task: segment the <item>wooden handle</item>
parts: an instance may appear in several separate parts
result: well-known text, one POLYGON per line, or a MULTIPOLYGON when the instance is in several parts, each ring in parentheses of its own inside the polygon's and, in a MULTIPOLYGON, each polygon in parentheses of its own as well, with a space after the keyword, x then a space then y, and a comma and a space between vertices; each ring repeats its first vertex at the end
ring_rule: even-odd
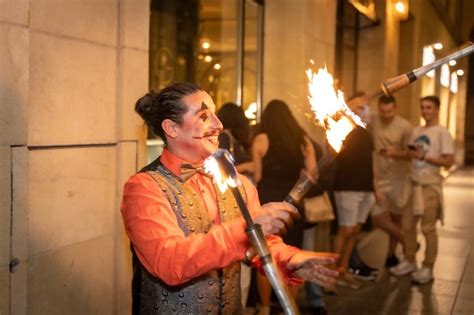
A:
POLYGON ((381 87, 385 95, 389 96, 393 93, 399 90, 404 87, 410 83, 410 80, 407 74, 403 74, 396 77, 387 80, 382 83, 381 87))

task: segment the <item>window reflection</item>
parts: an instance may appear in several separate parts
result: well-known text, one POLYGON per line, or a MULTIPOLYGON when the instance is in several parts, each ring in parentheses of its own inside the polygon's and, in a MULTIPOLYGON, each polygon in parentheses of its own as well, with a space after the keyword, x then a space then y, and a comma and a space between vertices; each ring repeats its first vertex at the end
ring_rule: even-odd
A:
MULTIPOLYGON (((213 97, 218 109, 223 104, 227 102, 235 102, 243 106, 250 113, 249 107, 257 111, 258 98, 261 94, 257 89, 258 72, 260 59, 258 57, 259 51, 259 10, 263 4, 257 4, 255 0, 151 0, 150 30, 149 83, 150 89, 159 90, 175 82, 194 82, 200 85, 213 97)), ((157 147, 161 148, 162 144, 160 140, 148 141, 149 153, 154 150, 155 157, 157 147)), ((149 139, 157 138, 150 133, 149 139)))
POLYGON ((152 0, 151 5, 150 41, 150 88, 158 90, 174 82, 180 81, 195 82, 202 86, 214 99, 215 103, 219 105, 228 101, 236 101, 237 54, 238 0, 173 0, 152 0))

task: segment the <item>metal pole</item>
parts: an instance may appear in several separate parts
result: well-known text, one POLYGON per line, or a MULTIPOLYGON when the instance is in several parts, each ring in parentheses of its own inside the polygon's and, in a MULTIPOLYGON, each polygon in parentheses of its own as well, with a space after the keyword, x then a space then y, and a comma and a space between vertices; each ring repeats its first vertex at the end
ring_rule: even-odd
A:
POLYGON ((253 222, 248 209, 237 187, 232 187, 231 190, 235 198, 244 218, 245 218, 247 224, 246 233, 248 238, 259 257, 266 275, 276 295, 285 314, 292 315, 297 315, 299 312, 295 302, 292 297, 286 285, 283 281, 276 265, 273 260, 260 225, 253 222))

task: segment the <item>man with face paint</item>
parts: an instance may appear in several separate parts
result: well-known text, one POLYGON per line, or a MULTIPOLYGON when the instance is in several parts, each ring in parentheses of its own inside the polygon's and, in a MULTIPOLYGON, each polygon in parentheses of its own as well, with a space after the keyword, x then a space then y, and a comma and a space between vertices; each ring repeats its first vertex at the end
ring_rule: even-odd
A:
MULTIPOLYGON (((133 256, 133 273, 132 289, 134 314, 166 314, 170 313, 211 314, 239 314, 243 312, 240 297, 240 261, 245 260, 250 246, 245 233, 245 222, 230 191, 222 193, 216 189, 210 177, 200 171, 202 162, 218 148, 218 136, 223 127, 215 114, 215 105, 211 97, 197 85, 186 83, 177 83, 162 90, 158 93, 150 92, 137 101, 135 109, 153 132, 164 140, 165 147, 161 156, 129 179, 125 185, 121 209, 126 232, 131 241, 133 256)), ((290 223, 292 214, 298 211, 287 203, 274 202, 260 206, 255 187, 243 176, 239 176, 242 186, 242 193, 255 222, 260 224, 269 244, 272 255, 289 285, 296 285, 307 279, 324 286, 331 285, 338 274, 322 265, 334 263, 334 255, 303 251, 285 244, 275 235, 285 229, 285 225, 290 223)), ((252 258, 250 263, 257 265, 257 258, 252 258)))

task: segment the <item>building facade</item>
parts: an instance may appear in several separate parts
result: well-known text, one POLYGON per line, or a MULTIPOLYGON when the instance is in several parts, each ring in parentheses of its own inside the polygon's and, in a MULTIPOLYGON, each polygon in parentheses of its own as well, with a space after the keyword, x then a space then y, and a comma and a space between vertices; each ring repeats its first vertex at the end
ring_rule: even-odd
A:
MULTIPOLYGON (((275 98, 287 101, 299 121, 313 138, 320 140, 322 133, 305 115, 308 111, 306 69, 327 66, 330 73, 340 73, 342 88, 349 94, 359 89, 370 91, 378 87, 381 81, 420 65, 424 47, 440 41, 447 50, 460 43, 447 28, 434 3, 466 3, 470 1, 410 1, 410 19, 402 22, 396 15, 393 0, 361 1, 364 5, 374 2, 377 23, 367 22, 366 16, 359 16, 357 21, 373 25, 357 33, 338 29, 341 7, 355 8, 354 4, 345 1, 323 0, 277 0, 267 1, 235 0, 170 1, 140 0, 84 0, 68 1, 46 0, 0 0, 0 192, 0 314, 111 313, 130 313, 131 258, 119 211, 122 188, 126 179, 146 163, 147 155, 156 145, 133 109, 135 101, 150 88, 156 89, 179 80, 196 81, 210 91, 218 106, 231 100, 241 105, 257 118, 264 104, 275 98)), ((438 72, 434 78, 424 79, 397 94, 401 113, 414 123, 419 123, 417 100, 424 93, 438 93, 449 108, 442 121, 455 135, 458 150, 463 150, 467 76, 459 77, 457 94, 440 85, 438 72)), ((459 62, 456 69, 467 69, 465 60, 459 62)), ((463 23, 463 30, 473 24, 463 23)))

